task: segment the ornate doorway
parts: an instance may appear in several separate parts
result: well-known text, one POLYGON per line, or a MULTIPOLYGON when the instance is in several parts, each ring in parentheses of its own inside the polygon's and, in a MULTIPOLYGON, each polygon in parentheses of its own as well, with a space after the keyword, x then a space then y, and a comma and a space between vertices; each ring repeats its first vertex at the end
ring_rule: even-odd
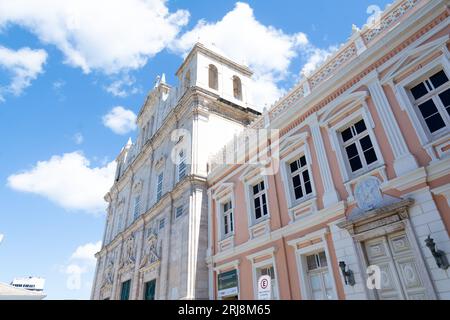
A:
POLYGON ((381 274, 381 289, 376 290, 377 298, 381 300, 389 300, 412 299, 418 300, 425 299, 429 299, 419 271, 419 267, 409 239, 404 231, 365 241, 363 245, 367 260, 369 265, 376 265, 380 268, 381 274))

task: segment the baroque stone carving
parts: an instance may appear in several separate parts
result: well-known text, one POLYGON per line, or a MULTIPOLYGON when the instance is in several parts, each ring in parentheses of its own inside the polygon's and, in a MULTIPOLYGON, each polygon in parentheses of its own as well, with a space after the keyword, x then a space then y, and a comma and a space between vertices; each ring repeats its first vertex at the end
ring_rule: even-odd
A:
POLYGON ((155 233, 152 229, 147 237, 146 242, 147 243, 145 243, 143 255, 140 266, 142 268, 148 266, 157 262, 160 260, 160 256, 158 252, 158 238, 156 233, 155 233))
POLYGON ((100 297, 103 299, 111 294, 114 278, 114 254, 108 258, 107 256, 106 258, 102 281, 100 289, 100 297))
POLYGON ((134 234, 131 234, 125 242, 123 251, 122 258, 121 268, 123 268, 134 264, 135 260, 135 239, 134 234))
POLYGON ((104 273, 104 285, 111 285, 113 284, 114 270, 114 260, 111 256, 106 262, 106 265, 104 273))

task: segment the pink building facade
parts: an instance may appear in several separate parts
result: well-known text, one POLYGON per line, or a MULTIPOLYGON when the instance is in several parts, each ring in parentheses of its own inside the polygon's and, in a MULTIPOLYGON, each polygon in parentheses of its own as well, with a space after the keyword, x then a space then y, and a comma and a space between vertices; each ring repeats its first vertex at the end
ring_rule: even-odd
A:
POLYGON ((285 96, 254 122, 216 157, 212 158, 208 178, 208 239, 207 258, 210 299, 258 299, 257 281, 262 274, 271 276, 271 299, 450 299, 450 237, 450 45, 449 8, 446 0, 401 0, 392 4, 375 23, 360 30, 356 28, 349 40, 317 70, 303 79, 285 96), (251 134, 256 131, 277 132, 267 138, 252 140, 251 134), (225 159, 230 153, 235 162, 224 165, 217 164, 219 158, 225 159), (240 148, 246 149, 244 153, 236 152, 240 148))

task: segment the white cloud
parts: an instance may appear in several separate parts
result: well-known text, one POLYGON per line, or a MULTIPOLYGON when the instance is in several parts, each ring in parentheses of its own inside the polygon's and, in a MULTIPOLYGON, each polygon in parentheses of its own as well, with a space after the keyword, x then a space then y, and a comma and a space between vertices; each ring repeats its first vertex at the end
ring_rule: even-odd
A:
POLYGON ((52 87, 53 85, 53 89, 58 91, 59 90, 65 86, 65 81, 63 80, 58 80, 54 82, 53 81, 52 87))
POLYGON ((180 36, 170 44, 170 48, 185 57, 196 41, 218 50, 223 54, 239 63, 247 65, 254 71, 254 83, 252 91, 253 101, 256 108, 260 110, 267 104, 267 108, 285 92, 280 86, 281 82, 289 79, 291 62, 296 58, 301 58, 304 63, 303 71, 311 71, 326 58, 331 51, 330 49, 319 49, 309 42, 307 34, 300 32, 290 34, 271 26, 266 26, 257 20, 251 7, 247 3, 238 2, 233 9, 220 20, 215 22, 208 22, 201 19, 194 28, 180 36))
POLYGON ((303 74, 307 76, 313 73, 321 64, 325 62, 325 60, 337 50, 337 47, 332 46, 327 49, 313 48, 309 48, 305 54, 306 58, 306 62, 303 67, 301 71, 301 74, 303 74))
POLYGON ((2 242, 4 238, 4 234, 0 234, 0 244, 2 242))
POLYGON ((131 94, 135 94, 139 92, 139 89, 135 86, 135 82, 136 82, 135 78, 130 76, 131 75, 126 74, 120 79, 113 81, 110 85, 105 88, 107 92, 111 93, 113 96, 120 97, 126 97, 131 94))
POLYGON ((78 246, 74 252, 72 254, 70 258, 72 260, 80 260, 83 262, 90 264, 94 264, 96 260, 94 254, 95 256, 95 253, 99 252, 101 248, 101 241, 99 241, 95 243, 89 243, 82 245, 78 246))
POLYGON ((109 73, 114 73, 124 69, 135 69, 144 66, 148 59, 164 49, 188 21, 189 14, 186 10, 181 10, 171 13, 166 5, 166 0, 92 0, 43 0, 39 1, 31 0, 15 0, 13 1, 0 1, 0 29, 12 24, 20 25, 33 33, 44 43, 55 45, 65 55, 65 62, 72 66, 79 67, 86 73, 94 69, 109 73))
POLYGON ((0 46, 0 70, 3 69, 9 73, 11 77, 11 82, 6 86, 0 87, 0 101, 4 101, 4 94, 11 93, 17 96, 21 94, 25 88, 26 88, 30 85, 32 80, 36 79, 38 75, 43 71, 43 66, 47 58, 47 52, 41 49, 35 50, 25 47, 16 51, 2 46, 0 46))
POLYGON ((102 117, 103 124, 117 134, 121 134, 122 135, 127 133, 136 129, 136 116, 133 111, 124 108, 120 106, 116 106, 110 110, 107 114, 102 117))
MULTIPOLYGON (((69 290, 78 290, 82 289, 83 277, 87 278, 92 279, 95 268, 96 259, 94 255, 101 249, 101 241, 94 243, 87 243, 83 245, 78 246, 75 251, 71 255, 68 264, 61 266, 60 270, 62 273, 67 275, 66 285, 69 290)), ((85 282, 86 286, 91 287, 91 281, 90 281, 85 282)))
POLYGON ((252 8, 246 3, 238 2, 232 11, 228 12, 221 20, 214 23, 210 23, 202 20, 190 31, 184 34, 171 44, 171 49, 185 56, 197 40, 206 45, 213 45, 218 48, 227 56, 239 63, 248 65, 255 73, 254 101, 260 108, 266 103, 272 103, 282 92, 275 83, 285 78, 288 72, 291 61, 298 55, 298 51, 307 46, 309 42, 306 35, 301 32, 292 34, 288 34, 271 26, 266 26, 256 20, 252 8))
POLYGON ((75 144, 79 145, 83 143, 84 139, 83 135, 79 132, 78 132, 74 134, 73 139, 75 143, 75 144))
POLYGON ((68 210, 82 210, 87 212, 96 214, 104 212, 106 204, 103 198, 113 183, 115 167, 114 161, 102 167, 90 167, 90 161, 80 152, 73 152, 71 153, 66 153, 61 156, 57 155, 53 156, 47 161, 40 161, 31 169, 9 176, 7 180, 8 186, 14 190, 36 194, 47 198, 51 201, 68 210))

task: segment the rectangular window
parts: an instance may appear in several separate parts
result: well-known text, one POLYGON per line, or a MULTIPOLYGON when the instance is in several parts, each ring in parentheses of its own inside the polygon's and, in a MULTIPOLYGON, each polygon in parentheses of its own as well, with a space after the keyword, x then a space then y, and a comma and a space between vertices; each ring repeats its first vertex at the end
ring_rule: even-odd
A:
POLYGON ((131 280, 128 280, 122 283, 121 292, 120 300, 129 300, 129 296, 130 290, 131 280))
POLYGON ((325 300, 334 299, 335 295, 332 282, 333 281, 329 270, 327 261, 325 251, 320 252, 316 253, 306 256, 306 260, 307 270, 306 270, 309 287, 309 294, 311 299, 318 300, 325 300))
POLYGON ((155 294, 156 280, 152 280, 145 283, 144 294, 144 300, 154 300, 155 298, 155 294))
POLYGON ((223 204, 222 207, 223 218, 224 228, 223 233, 224 231, 224 236, 226 236, 232 233, 234 229, 233 217, 233 213, 232 202, 230 201, 228 202, 223 204))
POLYGON ((257 220, 263 217, 268 215, 267 204, 265 188, 264 181, 261 181, 252 187, 253 196, 254 208, 255 219, 257 220))
POLYGON ((184 151, 181 151, 179 155, 180 160, 179 158, 178 171, 178 181, 179 181, 186 176, 186 155, 184 151))
POLYGON ((177 206, 175 213, 175 217, 178 218, 182 216, 183 214, 183 206, 179 206, 178 208, 177 206))
POLYGON ((273 265, 269 265, 267 266, 258 268, 257 271, 257 281, 261 276, 266 275, 270 276, 271 280, 271 287, 272 291, 271 295, 272 295, 271 299, 273 300, 277 300, 278 298, 278 292, 277 281, 273 265))
POLYGON ((135 197, 134 206, 134 219, 135 219, 140 215, 141 207, 141 199, 140 195, 139 195, 135 197))
POLYGON ((163 190, 163 173, 160 173, 157 178, 157 201, 159 201, 161 199, 163 190))
POLYGON ((163 217, 161 220, 160 218, 159 225, 159 230, 163 229, 165 225, 165 220, 163 217))
POLYGON ((310 255, 309 254, 306 258, 308 270, 309 271, 315 270, 320 268, 327 267, 327 263, 326 256, 324 251, 321 251, 321 252, 310 255))
POLYGON ((414 99, 414 105, 425 124, 431 134, 435 134, 444 130, 450 126, 450 82, 445 72, 441 70, 418 84, 411 88, 410 91, 414 99))
POLYGON ((368 166, 377 161, 377 156, 364 120, 362 119, 340 132, 343 143, 343 148, 345 152, 351 171, 356 172, 362 169, 367 170, 368 166))
POLYGON ((294 192, 295 199, 300 199, 307 195, 312 193, 312 188, 311 184, 310 175, 307 164, 306 157, 303 155, 298 159, 289 164, 289 168, 290 166, 291 179, 294 192))

